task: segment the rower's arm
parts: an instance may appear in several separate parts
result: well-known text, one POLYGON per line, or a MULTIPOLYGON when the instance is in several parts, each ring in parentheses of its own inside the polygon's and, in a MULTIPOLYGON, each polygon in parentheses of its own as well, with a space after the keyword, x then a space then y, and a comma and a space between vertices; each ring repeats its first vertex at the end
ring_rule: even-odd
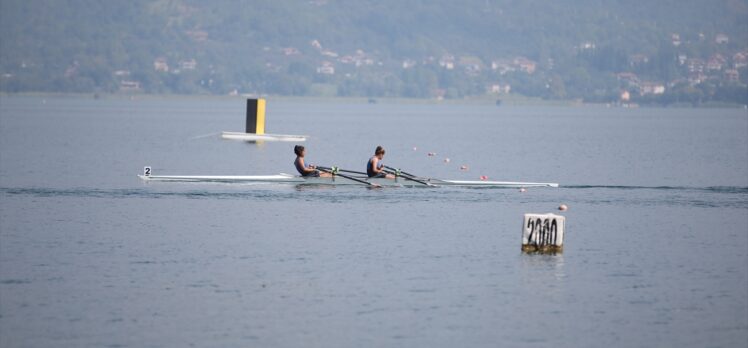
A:
POLYGON ((310 167, 307 167, 303 158, 300 159, 300 164, 303 169, 304 174, 309 174, 315 171, 315 169, 310 167))

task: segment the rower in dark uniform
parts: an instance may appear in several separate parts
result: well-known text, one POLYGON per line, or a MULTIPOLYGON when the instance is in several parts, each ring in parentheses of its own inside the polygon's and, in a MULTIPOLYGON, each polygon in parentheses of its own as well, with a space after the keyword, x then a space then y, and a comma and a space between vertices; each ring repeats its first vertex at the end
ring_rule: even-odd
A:
POLYGON ((305 147, 297 144, 294 148, 294 152, 297 156, 294 162, 295 167, 301 176, 306 177, 331 177, 332 175, 328 173, 317 170, 315 165, 306 165, 304 160, 305 154, 305 147))
POLYGON ((380 178, 395 179, 395 176, 391 174, 387 174, 383 169, 383 165, 382 160, 386 151, 381 146, 377 146, 374 154, 367 163, 367 170, 366 170, 368 177, 373 178, 380 178))

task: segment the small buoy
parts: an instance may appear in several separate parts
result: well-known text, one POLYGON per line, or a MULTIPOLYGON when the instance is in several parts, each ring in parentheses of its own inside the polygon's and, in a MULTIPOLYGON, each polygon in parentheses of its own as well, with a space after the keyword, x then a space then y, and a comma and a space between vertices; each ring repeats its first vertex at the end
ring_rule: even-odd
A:
POLYGON ((417 151, 417 147, 414 146, 413 149, 413 151, 417 151))
POLYGON ((558 208, 558 210, 562 211, 566 211, 568 209, 567 205, 563 204, 561 204, 558 208))
POLYGON ((428 156, 432 157, 436 155, 437 154, 433 152, 429 152, 428 155, 428 156))
POLYGON ((484 175, 482 175, 481 177, 480 175, 480 180, 483 180, 484 181, 488 179, 488 177, 484 175))
POLYGON ((460 170, 466 171, 468 170, 468 166, 466 165, 462 165, 460 168, 460 170))
POLYGON ((450 161, 450 159, 449 158, 445 158, 444 161, 444 163, 449 163, 450 161))
POLYGON ((520 187, 519 192, 523 193, 527 191, 525 188, 521 188, 520 187))

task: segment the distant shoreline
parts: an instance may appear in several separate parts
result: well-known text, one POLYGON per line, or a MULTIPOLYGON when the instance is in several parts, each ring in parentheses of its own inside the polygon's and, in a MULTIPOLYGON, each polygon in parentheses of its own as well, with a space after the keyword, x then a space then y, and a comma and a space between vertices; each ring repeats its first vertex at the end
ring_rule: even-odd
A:
POLYGON ((625 105, 610 103, 589 103, 577 100, 545 100, 540 98, 515 95, 496 98, 489 96, 484 96, 455 99, 434 99, 391 97, 373 98, 361 97, 335 97, 301 96, 261 95, 248 94, 235 96, 223 95, 197 94, 127 94, 117 93, 113 94, 83 93, 26 92, 14 93, 0 92, 0 97, 74 98, 85 99, 143 100, 168 99, 225 99, 223 100, 254 98, 260 97, 272 100, 323 103, 342 102, 356 104, 406 104, 481 105, 496 105, 498 99, 502 103, 496 107, 529 106, 585 107, 626 108, 679 108, 712 109, 718 108, 725 109, 748 109, 748 105, 717 102, 710 102, 695 106, 688 103, 680 103, 668 105, 642 104, 625 105))

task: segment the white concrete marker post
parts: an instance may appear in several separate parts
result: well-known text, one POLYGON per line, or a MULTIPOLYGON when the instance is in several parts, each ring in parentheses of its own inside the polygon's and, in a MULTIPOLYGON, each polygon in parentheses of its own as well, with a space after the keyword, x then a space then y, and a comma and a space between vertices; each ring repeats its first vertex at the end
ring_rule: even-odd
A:
POLYGON ((563 251, 563 245, 565 221, 565 217, 551 213, 545 214, 535 214, 529 213, 524 215, 524 219, 522 231, 522 251, 528 252, 554 253, 563 251))

